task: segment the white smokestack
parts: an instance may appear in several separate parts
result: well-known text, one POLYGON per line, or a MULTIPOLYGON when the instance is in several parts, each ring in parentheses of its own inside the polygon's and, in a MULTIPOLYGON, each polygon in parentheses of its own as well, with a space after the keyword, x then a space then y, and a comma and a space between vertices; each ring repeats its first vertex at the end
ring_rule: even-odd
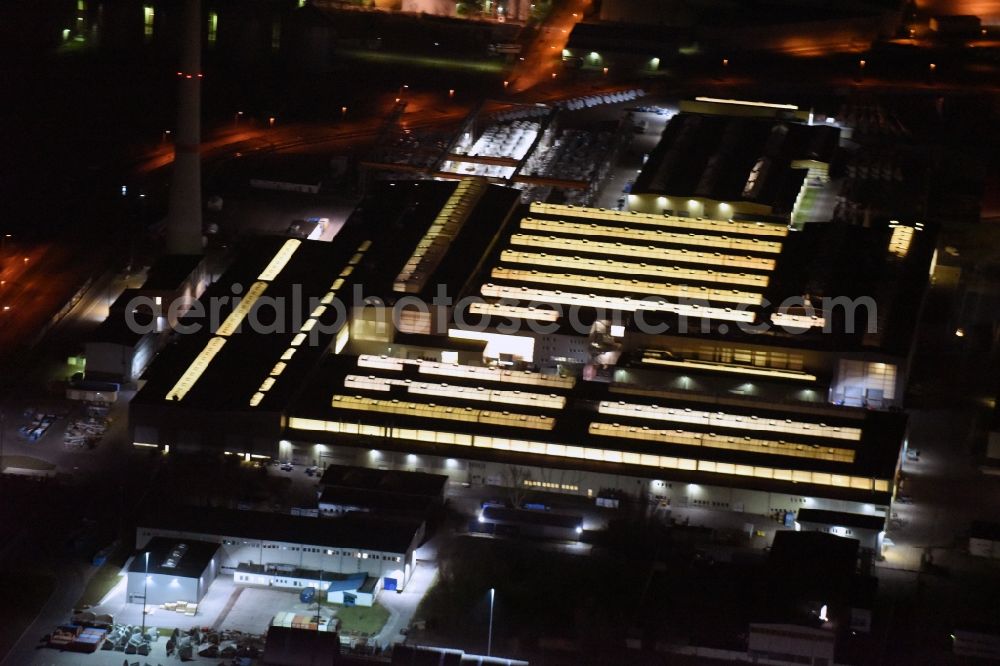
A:
POLYGON ((184 0, 181 34, 177 128, 174 135, 175 143, 174 171, 170 194, 167 228, 167 251, 173 254, 199 254, 203 252, 201 203, 200 118, 201 54, 201 22, 200 0, 184 0))

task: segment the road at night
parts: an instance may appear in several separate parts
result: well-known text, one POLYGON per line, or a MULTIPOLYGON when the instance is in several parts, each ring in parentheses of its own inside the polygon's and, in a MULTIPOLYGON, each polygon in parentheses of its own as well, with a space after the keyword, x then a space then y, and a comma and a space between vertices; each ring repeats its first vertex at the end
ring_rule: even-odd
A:
POLYGON ((514 92, 523 92, 540 84, 547 83, 556 78, 561 70, 562 52, 576 23, 582 19, 585 10, 589 5, 591 0, 570 0, 564 3, 555 4, 550 15, 542 25, 525 55, 515 66, 510 76, 511 86, 514 92))
POLYGON ((95 257, 90 254, 82 256, 71 247, 53 243, 34 246, 30 248, 8 248, 8 255, 14 259, 4 268, 0 293, 0 349, 4 355, 22 349, 33 341, 41 328, 80 286, 81 276, 89 274, 96 266, 95 257))

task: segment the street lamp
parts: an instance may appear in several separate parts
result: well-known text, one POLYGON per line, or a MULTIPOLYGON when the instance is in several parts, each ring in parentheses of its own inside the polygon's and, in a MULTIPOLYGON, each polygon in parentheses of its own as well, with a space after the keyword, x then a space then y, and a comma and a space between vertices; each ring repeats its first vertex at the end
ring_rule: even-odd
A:
POLYGON ((489 623, 488 636, 487 657, 491 656, 493 626, 493 617, 495 594, 495 588, 490 588, 490 608, 489 623))
POLYGON ((234 116, 234 126, 238 126, 239 121, 243 115, 243 111, 237 111, 234 116))
POLYGON ((145 564, 144 587, 143 601, 142 622, 142 630, 141 630, 143 637, 145 634, 145 626, 147 602, 148 587, 149 573, 148 575, 149 563, 149 551, 147 547, 145 554, 145 564))

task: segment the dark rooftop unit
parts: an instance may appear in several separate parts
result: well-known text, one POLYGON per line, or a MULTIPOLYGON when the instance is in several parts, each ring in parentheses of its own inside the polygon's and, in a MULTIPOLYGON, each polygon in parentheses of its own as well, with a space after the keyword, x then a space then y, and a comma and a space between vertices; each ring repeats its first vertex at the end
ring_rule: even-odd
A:
POLYGON ((881 516, 858 514, 825 510, 802 508, 797 513, 797 521, 802 522, 808 522, 859 529, 882 531, 885 527, 885 518, 881 516))
POLYGON ((436 498, 428 496, 408 495, 385 493, 354 488, 326 487, 319 496, 319 503, 322 510, 323 505, 340 507, 343 512, 357 511, 385 515, 410 515, 416 517, 422 517, 428 514, 436 498))
POLYGON ((820 605, 836 606, 846 604, 850 595, 851 586, 856 574, 859 545, 857 540, 814 531, 779 531, 775 534, 768 560, 768 592, 767 605, 768 621, 790 621, 808 619, 810 611, 819 610, 820 605))
POLYGON ((273 625, 268 627, 262 663, 278 666, 311 666, 318 663, 338 665, 355 663, 348 657, 340 658, 340 641, 338 633, 286 627, 273 625))
POLYGON ((386 494, 419 496, 436 499, 442 497, 448 480, 448 476, 427 473, 393 470, 386 470, 338 465, 329 465, 320 479, 320 484, 328 489, 334 488, 371 491, 386 494))
POLYGON ((200 577, 219 549, 219 544, 197 540, 162 537, 154 537, 147 544, 143 551, 133 558, 128 572, 143 573, 147 572, 145 554, 149 552, 149 561, 148 574, 174 575, 181 577, 200 577))
POLYGON ((142 287, 142 291, 164 291, 176 289, 180 285, 197 269, 204 259, 199 255, 185 255, 171 254, 162 256, 152 265, 147 274, 147 278, 142 287))

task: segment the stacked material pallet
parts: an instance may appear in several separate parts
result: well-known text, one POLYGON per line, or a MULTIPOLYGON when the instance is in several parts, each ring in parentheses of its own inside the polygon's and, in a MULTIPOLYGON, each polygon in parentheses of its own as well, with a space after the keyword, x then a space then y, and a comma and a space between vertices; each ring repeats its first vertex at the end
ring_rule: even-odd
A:
POLYGON ((74 642, 83 629, 77 625, 61 625, 50 635, 48 643, 52 647, 64 649, 74 642))
POLYGON ((198 605, 197 603, 182 601, 175 602, 166 602, 160 605, 164 610, 173 611, 192 617, 196 615, 198 605))
POLYGON ((85 653, 92 653, 97 651, 104 641, 108 633, 106 629, 90 628, 85 628, 68 647, 70 651, 85 653))
POLYGON ((67 447, 74 448, 92 448, 101 440, 108 426, 108 419, 91 417, 84 419, 78 419, 71 422, 64 435, 64 442, 67 447))

